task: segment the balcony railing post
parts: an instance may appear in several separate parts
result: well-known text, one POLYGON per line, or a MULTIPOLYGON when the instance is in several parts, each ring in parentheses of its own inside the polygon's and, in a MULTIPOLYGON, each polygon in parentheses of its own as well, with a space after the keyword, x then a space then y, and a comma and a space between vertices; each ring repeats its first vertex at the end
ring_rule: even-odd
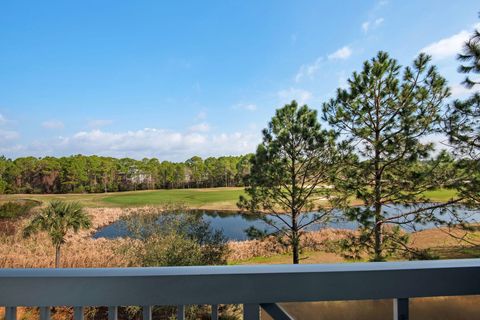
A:
POLYGON ((177 308, 177 319, 180 320, 184 320, 185 318, 185 306, 183 305, 178 305, 177 308))
POLYGON ((9 306, 5 307, 5 319, 8 320, 16 320, 17 316, 17 311, 16 307, 7 307, 9 306))
POLYGON ((152 307, 150 306, 143 306, 142 308, 143 320, 152 320, 152 307))
POLYGON ((108 320, 117 320, 118 318, 118 307, 116 306, 111 306, 109 307, 108 308, 108 320))
POLYGON ((270 303, 266 304, 261 304, 260 306, 272 319, 279 320, 292 320, 293 318, 283 307, 278 304, 274 303, 270 303))
POLYGON ((218 320, 218 306, 219 305, 215 304, 211 306, 211 320, 218 320))
POLYGON ((243 312, 244 320, 260 320, 260 308, 259 304, 244 304, 243 307, 243 312))
POLYGON ((74 320, 84 320, 84 307, 82 306, 76 306, 78 307, 74 307, 74 320))
POLYGON ((409 299, 407 298, 397 298, 399 299, 394 299, 393 304, 394 302, 393 311, 393 320, 408 320, 409 318, 409 299))
POLYGON ((40 320, 50 320, 50 307, 41 307, 39 308, 40 316, 40 320))
MULTIPOLYGON (((83 320, 83 306, 147 306, 142 310, 145 320, 151 320, 151 306, 160 305, 176 306, 181 305, 201 305, 212 306, 211 315, 215 318, 218 314, 214 305, 225 304, 244 304, 244 315, 246 319, 258 320, 264 312, 285 314, 281 307, 282 303, 293 302, 355 300, 376 300, 391 299, 395 311, 388 316, 405 320, 409 319, 409 299, 443 296, 468 296, 480 294, 480 259, 451 260, 311 265, 231 266, 212 266, 145 268, 31 269, 0 269, 0 305, 6 306, 6 320, 16 320, 16 306, 42 307, 40 318, 48 318, 47 306, 73 306, 75 320, 83 320)), ((110 311, 109 320, 115 320, 115 312, 110 311)), ((181 306, 179 319, 184 318, 181 306)))

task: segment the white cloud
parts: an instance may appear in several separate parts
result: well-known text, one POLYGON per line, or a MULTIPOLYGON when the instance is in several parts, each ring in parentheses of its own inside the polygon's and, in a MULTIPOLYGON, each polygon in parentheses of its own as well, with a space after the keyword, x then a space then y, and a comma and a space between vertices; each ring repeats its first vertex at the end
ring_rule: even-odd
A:
POLYGON ((463 44, 468 40, 470 36, 470 32, 463 30, 458 33, 454 35, 440 40, 436 42, 432 43, 425 47, 419 51, 432 56, 432 58, 436 60, 440 60, 454 56, 461 51, 463 44))
MULTIPOLYGON (((324 62, 324 57, 318 57, 314 62, 310 64, 306 64, 302 65, 297 73, 294 78, 294 82, 298 83, 305 78, 313 79, 315 75, 321 67, 324 62)), ((350 57, 352 53, 352 49, 349 46, 345 46, 327 56, 329 60, 343 59, 346 59, 350 57)))
POLYGON ((11 143, 4 143, 6 138, 13 140, 19 136, 13 132, 0 131, 0 153, 4 154, 9 157, 16 157, 30 155, 41 157, 49 155, 54 156, 61 156, 75 154, 95 155, 118 157, 130 157, 138 159, 146 157, 156 157, 162 160, 183 161, 194 155, 198 155, 203 157, 229 155, 237 155, 254 152, 257 145, 261 141, 260 130, 249 130, 245 132, 220 133, 216 134, 205 132, 187 130, 183 132, 152 128, 145 128, 140 130, 120 132, 115 132, 98 129, 94 129, 87 131, 81 131, 68 136, 59 137, 48 140, 39 140, 22 145, 15 145, 11 143))
POLYGON ((277 95, 280 100, 281 103, 289 103, 293 100, 296 100, 298 104, 302 105, 306 103, 312 98, 312 93, 309 91, 303 89, 293 88, 291 86, 291 88, 283 90, 277 92, 277 95))
POLYGON ((297 73, 294 78, 295 82, 300 82, 303 78, 307 77, 312 78, 319 69, 324 58, 320 57, 319 57, 311 64, 306 65, 302 65, 297 73))
POLYGON ((54 120, 50 120, 42 122, 41 126, 47 129, 62 129, 64 128, 64 124, 62 121, 54 120))
POLYGON ((0 142, 15 140, 19 138, 19 133, 15 131, 7 130, 0 130, 0 142))
POLYGON ((233 109, 241 110, 252 111, 256 111, 257 109, 257 105, 252 103, 248 104, 240 103, 233 106, 233 109))
MULTIPOLYGON (((440 60, 453 57, 460 53, 462 49, 465 42, 468 41, 472 33, 471 31, 467 30, 461 30, 461 31, 449 37, 444 38, 430 44, 420 50, 420 52, 423 52, 432 56, 432 58, 436 60, 440 60)), ((478 24, 473 25, 473 29, 480 29, 480 23, 476 23, 478 24)))
POLYGON ((379 18, 370 20, 366 21, 362 23, 361 27, 364 33, 368 33, 371 30, 375 29, 381 25, 384 21, 384 18, 379 18))
POLYGON ((91 128, 98 128, 110 125, 113 123, 113 120, 103 119, 96 119, 92 120, 89 120, 88 122, 88 126, 91 128))
POLYGON ((329 55, 328 54, 328 58, 329 60, 340 59, 346 59, 350 57, 352 53, 352 51, 349 46, 345 46, 341 48, 329 55))
POLYGON ((193 125, 189 129, 189 131, 192 132, 206 132, 210 131, 210 127, 208 123, 204 122, 193 125))
POLYGON ((474 92, 472 91, 474 90, 466 88, 465 86, 460 84, 456 84, 451 86, 451 97, 454 98, 458 98, 466 96, 474 92))
POLYGON ((170 160, 182 161, 194 155, 199 155, 204 157, 225 155, 230 154, 235 155, 253 152, 260 141, 260 136, 258 132, 252 133, 230 133, 210 134, 199 132, 189 132, 185 133, 161 129, 147 128, 136 131, 118 132, 108 132, 100 130, 82 131, 71 136, 61 138, 53 146, 52 153, 59 154, 72 154, 77 153, 94 154, 118 157, 123 157, 127 156, 136 158, 149 157, 157 157, 170 160))
POLYGON ((0 115, 0 124, 3 124, 7 122, 7 120, 1 113, 0 115))

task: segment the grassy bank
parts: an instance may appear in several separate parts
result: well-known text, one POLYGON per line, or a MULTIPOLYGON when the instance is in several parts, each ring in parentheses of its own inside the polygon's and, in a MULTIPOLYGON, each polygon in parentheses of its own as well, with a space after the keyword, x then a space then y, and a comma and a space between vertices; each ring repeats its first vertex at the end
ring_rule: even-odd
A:
POLYGON ((116 205, 126 207, 148 205, 158 205, 168 203, 183 203, 188 206, 199 208, 226 209, 236 209, 236 204, 240 195, 244 193, 243 188, 216 188, 214 189, 184 189, 164 190, 117 194, 103 198, 103 201, 111 205, 116 205))
MULTIPOLYGON (((150 206, 158 206, 168 203, 182 203, 193 208, 224 210, 237 210, 236 204, 240 195, 244 193, 243 188, 206 188, 204 189, 189 189, 155 190, 93 194, 54 194, 34 195, 28 194, 6 195, 0 195, 0 203, 20 199, 27 199, 45 202, 53 200, 77 201, 88 207, 119 207, 150 206)), ((424 194, 434 202, 444 202, 449 200, 455 196, 455 191, 447 189, 441 189, 427 192, 424 194)), ((359 201, 353 200, 351 204, 361 204, 359 201)))
POLYGON ((72 201, 77 201, 87 207, 120 207, 159 206, 169 203, 182 203, 190 207, 208 209, 229 210, 236 209, 236 203, 240 195, 244 193, 243 188, 206 188, 204 189, 187 189, 157 190, 139 191, 108 193, 92 194, 24 194, 0 195, 0 203, 10 201, 22 199, 29 199, 44 202, 55 200, 72 201))

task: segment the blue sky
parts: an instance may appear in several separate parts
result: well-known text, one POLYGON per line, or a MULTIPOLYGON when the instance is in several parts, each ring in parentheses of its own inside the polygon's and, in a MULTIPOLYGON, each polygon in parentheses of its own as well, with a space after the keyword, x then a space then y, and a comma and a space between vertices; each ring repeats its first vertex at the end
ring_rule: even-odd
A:
POLYGON ((8 157, 83 154, 95 154, 119 157, 157 157, 163 160, 182 161, 194 155, 205 157, 252 152, 260 141, 260 131, 267 123, 275 109, 294 99, 318 109, 353 72, 360 69, 363 61, 372 57, 380 50, 386 50, 402 64, 409 64, 421 50, 431 54, 440 71, 450 82, 455 98, 469 93, 458 84, 462 78, 456 71, 455 53, 480 21, 477 14, 480 9, 476 1, 191 1, 20 1, 0 2, 0 153, 8 157))

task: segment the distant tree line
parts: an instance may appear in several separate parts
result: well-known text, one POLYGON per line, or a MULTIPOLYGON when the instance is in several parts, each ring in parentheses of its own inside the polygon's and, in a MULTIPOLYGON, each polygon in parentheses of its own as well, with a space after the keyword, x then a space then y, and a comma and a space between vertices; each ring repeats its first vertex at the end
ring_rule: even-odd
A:
POLYGON ((251 155, 237 156, 210 157, 205 159, 195 156, 184 162, 159 161, 155 158, 147 158, 140 160, 125 158, 119 159, 110 157, 74 155, 66 157, 46 157, 42 158, 30 157, 23 157, 15 159, 8 159, 4 156, 0 157, 0 193, 93 193, 123 191, 155 189, 221 187, 243 186, 244 177, 250 172, 250 160, 251 155))

